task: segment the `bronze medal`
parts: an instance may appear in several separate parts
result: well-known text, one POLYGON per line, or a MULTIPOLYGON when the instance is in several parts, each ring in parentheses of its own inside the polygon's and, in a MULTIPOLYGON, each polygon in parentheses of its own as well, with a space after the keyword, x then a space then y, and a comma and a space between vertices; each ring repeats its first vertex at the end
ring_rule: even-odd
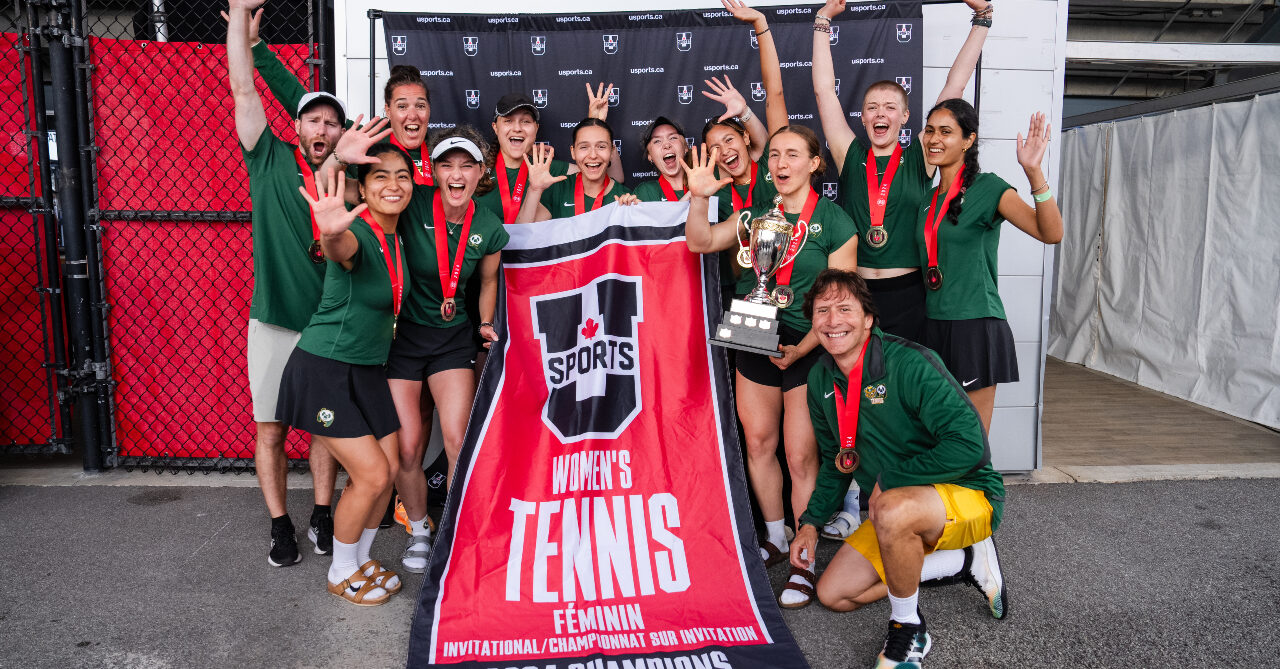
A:
POLYGON ((752 256, 749 248, 745 247, 741 247, 736 256, 736 260, 739 266, 745 269, 750 269, 752 266, 752 256))
POLYGON ((794 302, 794 292, 787 286, 778 286, 772 291, 771 296, 775 304, 781 308, 786 308, 794 302))
POLYGON ((837 469, 841 472, 847 474, 854 472, 857 468, 860 462, 860 458, 856 451, 851 448, 848 449, 842 448, 835 457, 835 464, 837 469))
POLYGON ((926 285, 929 289, 935 291, 941 288, 943 281, 942 273, 939 267, 935 266, 930 266, 926 269, 925 276, 926 285))
POLYGON ((450 322, 455 318, 457 309, 454 298, 449 297, 442 302, 440 310, 442 319, 446 322, 450 322))
POLYGON ((313 241, 308 248, 308 255, 311 261, 316 264, 320 264, 324 262, 325 258, 321 244, 318 239, 313 241))
POLYGON ((882 248, 887 242, 888 237, 887 232, 883 226, 876 226, 869 229, 866 235, 867 243, 873 248, 882 248))

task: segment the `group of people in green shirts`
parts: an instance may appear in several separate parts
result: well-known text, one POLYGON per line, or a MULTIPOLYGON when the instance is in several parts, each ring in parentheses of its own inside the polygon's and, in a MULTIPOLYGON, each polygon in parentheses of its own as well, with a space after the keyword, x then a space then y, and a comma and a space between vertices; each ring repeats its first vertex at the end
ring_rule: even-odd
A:
POLYGON ((431 545, 422 462, 432 409, 438 413, 451 475, 475 393, 474 359, 493 340, 499 261, 509 225, 575 216, 616 202, 687 201, 686 241, 692 253, 719 253, 724 297, 746 294, 757 283, 754 271, 737 263, 745 238, 738 212, 759 216, 776 207, 807 239, 769 287, 786 286, 796 298, 780 307, 780 357, 738 352, 734 359, 738 415, 745 436, 749 479, 766 527, 759 554, 767 567, 789 560, 792 569, 778 603, 796 609, 816 600, 843 612, 889 596, 893 613, 877 666, 918 666, 931 643, 918 610, 918 585, 963 580, 979 587, 997 619, 1008 609, 993 538, 1003 507, 1003 487, 986 444, 997 385, 1019 379, 1013 341, 997 288, 997 249, 1004 220, 1046 244, 1060 241, 1063 221, 1040 166, 1051 134, 1042 114, 1035 115, 1016 149, 1036 206, 1027 205, 1001 177, 979 170, 977 112, 961 98, 991 25, 993 9, 987 0, 965 0, 974 10, 971 30, 916 141, 898 141, 910 114, 906 93, 895 81, 876 82, 864 94, 860 115, 866 139, 855 134, 835 93, 829 26, 846 2, 830 0, 814 15, 812 74, 824 138, 840 173, 843 207, 819 195, 812 187, 825 168, 818 134, 789 122, 776 48, 764 15, 737 0, 721 0, 729 13, 754 27, 767 99, 763 123, 727 78, 708 80, 705 95, 724 104, 726 113, 705 123, 701 148, 691 148, 681 123, 659 115, 643 133, 644 150, 659 176, 630 190, 624 184, 607 115, 608 88, 588 89, 588 116, 574 128, 568 164, 536 140, 541 115, 530 98, 517 92, 499 99, 493 121, 495 149, 472 127, 452 128, 428 139, 430 92, 414 68, 395 67, 385 87, 385 119, 348 124, 342 103, 327 93, 306 93, 255 34, 262 0, 232 0, 227 57, 253 202, 255 286, 249 333, 250 380, 258 429, 258 472, 273 520, 271 564, 300 560, 283 499, 283 429, 292 426, 311 433, 317 503, 309 532, 317 553, 333 552, 328 590, 358 605, 380 604, 400 589, 400 578, 367 554, 394 485, 409 533, 401 567, 422 572, 431 545), (254 67, 296 120, 299 144, 293 148, 270 133, 252 78, 254 67), (351 478, 326 528, 333 465, 316 461, 328 453, 347 470, 351 478), (814 573, 817 535, 845 542, 819 580, 814 573), (779 443, 785 448, 795 532, 786 527, 779 443))

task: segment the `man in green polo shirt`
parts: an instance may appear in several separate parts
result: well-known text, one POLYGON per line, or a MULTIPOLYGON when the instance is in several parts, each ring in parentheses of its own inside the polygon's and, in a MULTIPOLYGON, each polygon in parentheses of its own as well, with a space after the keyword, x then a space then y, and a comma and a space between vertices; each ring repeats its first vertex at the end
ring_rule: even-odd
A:
POLYGON ((835 611, 850 611, 889 595, 891 610, 889 628, 876 667, 918 667, 932 644, 917 604, 920 582, 964 580, 981 590, 995 619, 1007 613, 1005 588, 992 536, 1002 517, 1004 495, 1002 477, 992 467, 984 428, 966 394, 931 350, 879 330, 875 305, 864 280, 854 272, 825 269, 805 298, 804 309, 825 352, 808 377, 808 402, 822 464, 816 486, 791 547, 791 562, 802 569, 812 564, 819 529, 839 506, 852 479, 870 493, 868 519, 845 542, 818 581, 817 598, 835 611))
MULTIPOLYGON (((295 128, 300 144, 294 147, 275 136, 269 127, 262 102, 255 88, 249 38, 252 12, 263 0, 230 0, 227 56, 236 130, 250 178, 254 272, 254 285, 248 329, 247 363, 256 429, 255 468, 272 522, 269 565, 286 566, 300 561, 294 529, 285 505, 287 460, 284 448, 286 431, 276 415, 276 402, 285 363, 319 303, 325 267, 323 256, 316 253, 316 235, 307 203, 298 190, 300 186, 315 192, 313 172, 329 157, 340 138, 346 118, 342 102, 328 93, 308 93, 298 102, 295 128)), ((331 553, 333 525, 330 509, 336 474, 333 458, 326 450, 313 444, 310 450, 310 464, 316 497, 308 534, 318 555, 331 553)))

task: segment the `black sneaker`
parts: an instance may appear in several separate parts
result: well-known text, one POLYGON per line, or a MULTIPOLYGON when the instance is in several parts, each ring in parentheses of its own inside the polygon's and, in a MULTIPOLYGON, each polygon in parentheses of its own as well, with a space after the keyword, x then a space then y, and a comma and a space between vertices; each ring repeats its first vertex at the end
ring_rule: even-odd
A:
POLYGON ((319 555, 331 555, 333 538, 333 519, 331 513, 319 512, 313 512, 310 522, 308 533, 308 537, 314 546, 314 552, 319 555))
POLYGON ((911 624, 890 620, 883 649, 878 656, 874 669, 919 669, 923 659, 931 647, 931 639, 927 632, 923 617, 919 624, 911 624))
POLYGON ((301 561, 301 556, 298 550, 293 524, 286 519, 285 523, 273 523, 271 537, 271 546, 268 557, 268 561, 271 566, 278 567, 292 565, 301 561))

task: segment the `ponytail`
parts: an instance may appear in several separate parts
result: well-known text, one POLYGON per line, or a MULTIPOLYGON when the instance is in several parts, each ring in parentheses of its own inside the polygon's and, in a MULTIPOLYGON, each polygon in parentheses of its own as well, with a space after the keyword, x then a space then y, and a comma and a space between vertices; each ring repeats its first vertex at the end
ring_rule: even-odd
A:
POLYGON ((978 141, 978 114, 971 104, 959 97, 941 101, 932 108, 926 118, 932 117, 934 112, 944 109, 950 112, 955 119, 964 139, 973 138, 974 142, 963 154, 963 166, 964 170, 959 194, 952 200, 947 217, 952 224, 957 224, 963 208, 963 195, 980 172, 978 141))

